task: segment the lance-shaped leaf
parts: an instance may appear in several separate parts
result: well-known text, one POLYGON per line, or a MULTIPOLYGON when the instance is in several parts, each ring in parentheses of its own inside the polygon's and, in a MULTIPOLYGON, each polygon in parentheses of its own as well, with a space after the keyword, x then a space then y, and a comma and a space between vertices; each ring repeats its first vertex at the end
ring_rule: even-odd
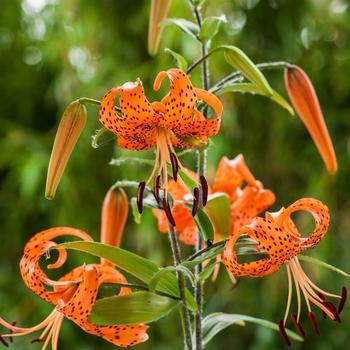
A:
POLYGON ((180 18, 170 18, 163 21, 163 26, 175 25, 182 30, 182 31, 198 41, 199 29, 198 25, 193 22, 180 18))
MULTIPOLYGON (((202 323, 203 329, 203 345, 207 344, 213 337, 221 331, 229 326, 236 324, 237 325, 244 326, 245 322, 249 322, 257 324, 271 329, 276 331, 280 331, 278 325, 272 322, 266 320, 253 317, 245 315, 236 314, 218 313, 213 313, 204 318, 202 323)), ((288 336, 292 339, 299 341, 303 341, 303 338, 294 332, 286 329, 288 336)))
POLYGON ((170 7, 172 0, 152 0, 151 3, 149 24, 148 39, 148 51, 150 55, 155 55, 158 51, 160 41, 163 29, 162 23, 167 17, 170 7))
POLYGON ((210 41, 213 37, 215 37, 219 30, 222 23, 227 23, 226 17, 223 15, 221 16, 213 16, 205 18, 199 33, 199 37, 203 43, 210 41))
POLYGON ((230 232, 231 228, 230 209, 230 202, 227 194, 223 193, 216 193, 212 195, 209 195, 206 207, 206 210, 214 226, 217 233, 223 236, 227 236, 230 232))
POLYGON ((288 66, 285 71, 285 83, 288 94, 293 105, 313 139, 326 165, 327 169, 330 173, 335 173, 337 170, 337 161, 333 146, 315 90, 308 76, 300 67, 294 66, 288 66))
POLYGON ((167 53, 171 54, 174 59, 176 60, 178 68, 179 68, 184 71, 187 71, 188 64, 185 58, 180 54, 168 48, 167 47, 164 51, 167 53))
MULTIPOLYGON (((79 250, 108 260, 121 269, 132 275, 138 279, 148 284, 154 275, 162 269, 159 266, 150 260, 128 251, 120 248, 96 242, 74 241, 75 242, 70 242, 59 245, 65 248, 79 250)), ((175 275, 169 273, 168 278, 161 279, 158 284, 156 290, 177 297, 179 296, 178 283, 175 275)), ((186 306, 190 309, 194 311, 198 308, 191 293, 186 289, 186 306)))
POLYGON ((272 90, 272 95, 266 95, 264 91, 262 91, 259 87, 254 84, 250 83, 232 83, 234 84, 226 85, 217 91, 217 94, 220 95, 224 93, 231 92, 248 93, 252 94, 256 94, 268 97, 275 102, 288 111, 291 115, 295 114, 293 109, 287 101, 279 94, 274 90, 272 90))
POLYGON ((74 101, 65 109, 56 134, 50 160, 48 169, 45 195, 47 199, 52 199, 54 196, 65 168, 73 150, 86 122, 87 114, 85 106, 77 101, 74 101))
POLYGON ((122 325, 146 323, 152 322, 164 317, 179 304, 179 302, 164 296, 162 296, 152 293, 143 291, 121 296, 115 296, 101 299, 96 302, 89 317, 90 322, 101 326, 116 325, 122 325))
POLYGON ((273 91, 265 77, 262 73, 245 53, 240 49, 234 46, 222 46, 225 50, 225 57, 228 63, 236 69, 240 71, 243 76, 253 83, 263 91, 267 96, 271 96, 273 93, 273 91))

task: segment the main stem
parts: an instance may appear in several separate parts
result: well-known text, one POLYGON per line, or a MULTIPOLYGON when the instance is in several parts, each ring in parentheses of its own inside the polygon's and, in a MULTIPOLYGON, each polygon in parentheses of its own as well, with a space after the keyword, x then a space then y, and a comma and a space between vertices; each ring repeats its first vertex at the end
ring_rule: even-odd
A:
MULTIPOLYGON (((202 264, 198 264, 195 269, 195 297, 198 308, 198 310, 195 315, 195 334, 196 350, 203 350, 202 339, 202 319, 203 297, 203 285, 199 278, 199 276, 202 270, 202 264)), ((205 148, 200 148, 197 153, 198 167, 197 171, 198 177, 205 176, 206 168, 206 160, 207 154, 205 148)), ((203 59, 201 63, 202 67, 202 84, 204 89, 208 90, 210 85, 209 64, 207 59, 203 59)), ((189 0, 192 6, 193 13, 199 27, 200 29, 202 26, 202 17, 199 8, 194 4, 193 0, 189 0)), ((207 57, 209 44, 202 42, 201 47, 201 58, 207 57)), ((203 242, 199 231, 198 233, 197 231, 196 252, 199 252, 202 248, 203 242)), ((199 191, 200 206, 202 206, 202 200, 203 196, 202 189, 200 186, 199 191)), ((204 118, 207 118, 208 110, 206 106, 203 111, 204 118)))
MULTIPOLYGON (((192 343, 192 336, 190 316, 187 308, 186 307, 186 297, 185 292, 186 288, 184 275, 181 271, 177 271, 177 275, 179 290, 179 295, 182 302, 181 309, 181 317, 183 333, 185 338, 184 340, 185 344, 187 350, 193 350, 192 343)), ((181 264, 181 253, 179 244, 175 230, 173 226, 168 222, 169 230, 169 237, 171 248, 173 253, 174 265, 177 266, 181 264)))

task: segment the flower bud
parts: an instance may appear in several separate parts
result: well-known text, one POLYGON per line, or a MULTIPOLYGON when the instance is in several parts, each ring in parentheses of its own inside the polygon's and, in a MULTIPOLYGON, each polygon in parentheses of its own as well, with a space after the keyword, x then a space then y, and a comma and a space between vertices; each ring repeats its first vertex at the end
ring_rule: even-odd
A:
POLYGON ((86 123, 87 114, 85 106, 77 101, 74 101, 68 105, 64 112, 61 120, 59 124, 51 154, 47 176, 45 196, 48 199, 53 199, 65 168, 78 139, 86 123))
POLYGON ((337 161, 332 142, 328 132, 326 124, 320 106, 317 96, 311 81, 303 70, 297 66, 288 66, 285 71, 285 85, 290 99, 295 109, 299 115, 314 141, 326 165, 327 169, 330 173, 335 173, 337 170, 337 161))
POLYGON ((157 53, 163 29, 161 22, 166 19, 171 4, 171 0, 152 0, 151 5, 149 25, 148 40, 148 51, 150 55, 154 55, 157 53))
POLYGON ((123 232, 125 224, 127 219, 128 213, 128 199, 123 189, 119 188, 114 189, 110 189, 105 196, 102 208, 101 236, 101 243, 116 246, 118 247, 120 245, 123 232))

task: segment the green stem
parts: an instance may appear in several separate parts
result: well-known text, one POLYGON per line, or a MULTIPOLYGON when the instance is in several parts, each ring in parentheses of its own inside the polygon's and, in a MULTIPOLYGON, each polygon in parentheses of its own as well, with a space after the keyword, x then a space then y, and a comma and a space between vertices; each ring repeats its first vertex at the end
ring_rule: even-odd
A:
MULTIPOLYGON (((91 104, 100 106, 101 105, 101 101, 95 99, 84 97, 82 97, 77 100, 80 104, 91 104)), ((116 106, 113 108, 115 108, 117 112, 122 113, 122 111, 120 107, 116 106)))
POLYGON ((219 246, 223 246, 228 241, 226 240, 220 240, 222 241, 215 242, 215 243, 200 250, 196 251, 196 253, 195 253, 185 260, 186 261, 191 261, 195 259, 204 253, 209 251, 219 246))
MULTIPOLYGON (((186 306, 185 289, 186 288, 185 283, 185 277, 181 271, 177 271, 177 275, 179 290, 179 295, 182 302, 181 308, 180 310, 181 314, 182 328, 183 329, 185 346, 187 350, 193 350, 192 343, 192 333, 189 312, 186 306)), ((173 253, 174 265, 177 266, 181 264, 181 253, 179 243, 177 238, 177 234, 174 227, 168 222, 169 230, 169 239, 171 247, 173 253)))

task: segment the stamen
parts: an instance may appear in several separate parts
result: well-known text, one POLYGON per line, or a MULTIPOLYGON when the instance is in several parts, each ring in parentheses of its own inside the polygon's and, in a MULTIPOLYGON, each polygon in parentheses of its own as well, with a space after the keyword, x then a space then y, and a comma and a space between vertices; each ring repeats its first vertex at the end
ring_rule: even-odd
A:
MULTIPOLYGON (((18 321, 14 321, 10 324, 13 326, 15 326, 17 322, 18 321)), ((9 337, 9 340, 12 344, 13 340, 13 337, 9 337)), ((13 333, 13 329, 10 329, 9 332, 10 334, 13 333)))
MULTIPOLYGON (((319 292, 318 293, 318 294, 324 303, 325 300, 326 302, 326 299, 323 293, 319 292)), ((327 314, 322 310, 322 315, 325 320, 327 318, 327 314)))
POLYGON ((173 173, 173 178, 176 183, 177 181, 178 170, 179 168, 178 161, 176 156, 175 153, 171 152, 170 153, 170 157, 173 173))
POLYGON ((193 198, 192 214, 193 218, 195 216, 198 210, 199 202, 199 190, 196 186, 193 191, 193 195, 194 199, 193 198))
POLYGON ((311 322, 312 326, 312 327, 317 335, 320 335, 320 331, 318 323, 314 313, 311 311, 309 311, 308 314, 308 316, 311 322))
POLYGON ((202 192, 202 206, 205 207, 207 203, 208 195, 208 184, 206 179, 205 176, 201 175, 200 177, 200 181, 202 192))
POLYGON ((165 198, 164 197, 162 201, 163 207, 163 209, 165 213, 170 224, 175 227, 176 225, 175 221, 172 215, 171 210, 169 206, 169 204, 165 198))
POLYGON ((281 335, 285 341, 288 346, 291 346, 292 344, 289 337, 288 336, 286 331, 285 328, 283 320, 282 319, 279 323, 279 331, 281 335))
POLYGON ((153 189, 153 193, 155 198, 158 203, 160 202, 160 197, 159 193, 160 189, 160 175, 158 175, 155 180, 153 189))
POLYGON ((1 335, 0 336, 0 341, 4 346, 8 347, 9 346, 7 342, 5 341, 1 335))
POLYGON ((305 332, 300 322, 298 322, 297 317, 295 314, 292 314, 291 317, 292 322, 294 325, 296 329, 302 337, 305 337, 305 332))
POLYGON ((44 341, 44 339, 39 337, 40 338, 36 338, 31 341, 31 344, 35 343, 39 343, 44 341))
POLYGON ((143 196, 146 184, 144 181, 139 183, 137 194, 137 207, 140 214, 142 214, 143 210, 143 196))
POLYGON ((341 299, 338 306, 338 310, 337 311, 339 315, 340 315, 343 310, 344 307, 347 299, 347 288, 343 286, 342 288, 341 299))
POLYGON ((334 317, 334 321, 336 321, 340 323, 341 321, 339 315, 337 311, 337 309, 334 304, 328 301, 324 301, 323 304, 333 315, 334 317))

